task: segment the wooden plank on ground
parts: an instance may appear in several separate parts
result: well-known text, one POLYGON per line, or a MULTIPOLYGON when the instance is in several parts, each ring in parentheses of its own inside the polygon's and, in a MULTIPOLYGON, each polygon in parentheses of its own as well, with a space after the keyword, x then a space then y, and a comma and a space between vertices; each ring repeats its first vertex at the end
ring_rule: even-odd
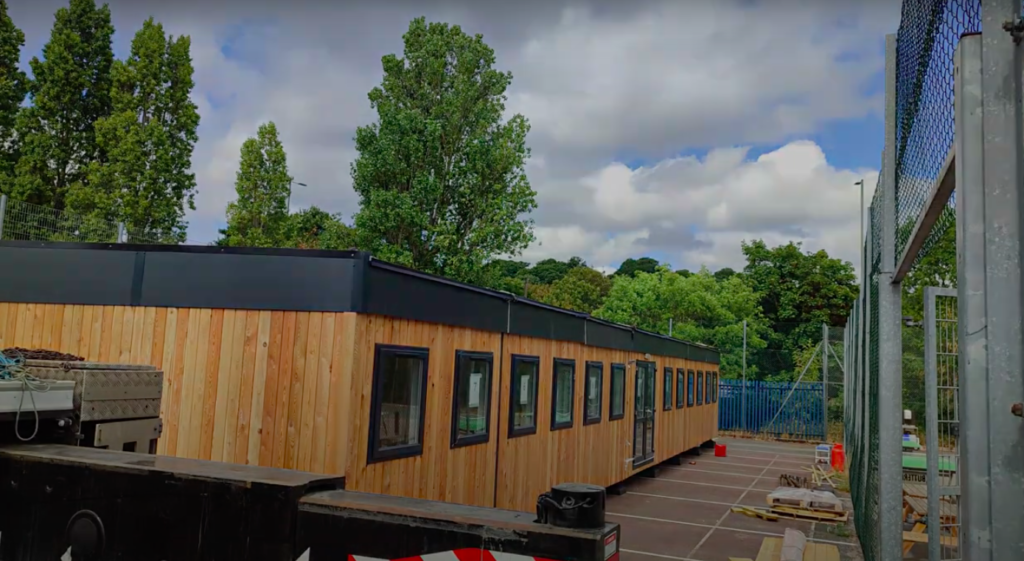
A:
MULTIPOLYGON (((803 561, 840 561, 840 555, 838 547, 830 544, 807 543, 803 553, 803 561)), ((783 542, 783 538, 765 538, 755 561, 779 561, 783 542)))

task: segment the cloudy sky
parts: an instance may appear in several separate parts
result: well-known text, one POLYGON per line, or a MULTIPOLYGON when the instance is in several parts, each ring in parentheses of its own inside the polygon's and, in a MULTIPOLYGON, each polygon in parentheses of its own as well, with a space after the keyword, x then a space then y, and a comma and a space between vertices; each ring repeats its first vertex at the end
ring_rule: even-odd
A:
MULTIPOLYGON (((197 210, 189 215, 191 242, 210 243, 224 222, 224 208, 234 197, 233 183, 241 144, 264 121, 275 120, 287 150, 292 176, 309 187, 296 187, 292 208, 314 205, 349 217, 358 209, 349 174, 355 128, 375 120, 366 93, 381 81, 381 56, 402 51, 401 36, 414 16, 457 24, 470 33, 481 33, 497 54, 499 68, 514 72, 507 108, 531 121, 529 178, 538 195, 535 242, 523 259, 582 257, 595 267, 614 268, 626 257, 651 256, 679 268, 742 266, 740 241, 760 238, 773 245, 794 239, 856 263, 859 192, 853 183, 864 178, 871 196, 882 150, 882 87, 884 35, 897 29, 898 1, 684 0, 613 2, 459 0, 315 1, 179 0, 175 2, 110 1, 116 27, 115 52, 123 58, 141 21, 152 14, 170 33, 191 35, 196 85, 193 95, 203 117, 193 164, 198 183, 197 210)), ((60 0, 13 0, 10 14, 28 36, 22 64, 41 53, 60 0)))

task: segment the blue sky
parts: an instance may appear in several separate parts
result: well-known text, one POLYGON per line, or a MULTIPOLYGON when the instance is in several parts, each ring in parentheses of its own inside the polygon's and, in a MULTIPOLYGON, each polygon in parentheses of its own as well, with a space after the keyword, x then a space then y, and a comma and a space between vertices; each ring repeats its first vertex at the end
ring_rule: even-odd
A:
MULTIPOLYGON (((469 32, 480 32, 497 53, 499 67, 514 72, 506 109, 530 119, 533 158, 527 171, 541 207, 534 213, 536 242, 522 257, 528 260, 579 255, 595 266, 613 268, 626 257, 652 256, 681 268, 740 266, 739 241, 761 237, 771 244, 797 239, 810 249, 824 248, 843 258, 856 259, 857 193, 852 183, 863 177, 873 186, 882 146, 881 100, 884 34, 896 31, 899 5, 876 1, 858 5, 733 1, 692 3, 646 0, 629 5, 602 0, 583 3, 553 2, 514 7, 504 3, 440 0, 416 3, 400 1, 380 5, 302 1, 288 5, 265 2, 171 3, 111 1, 116 29, 115 52, 126 57, 134 30, 151 14, 171 33, 191 35, 196 85, 193 95, 203 118, 193 163, 198 183, 197 210, 190 214, 189 239, 202 244, 213 240, 232 196, 239 146, 263 122, 274 119, 286 144, 292 176, 310 186, 293 194, 294 207, 315 205, 350 217, 358 208, 348 175, 354 129, 375 119, 365 95, 380 79, 380 56, 401 51, 401 35, 412 16, 460 24, 469 32)), ((11 7, 12 16, 29 38, 23 61, 40 54, 59 0, 43 0, 11 7)))

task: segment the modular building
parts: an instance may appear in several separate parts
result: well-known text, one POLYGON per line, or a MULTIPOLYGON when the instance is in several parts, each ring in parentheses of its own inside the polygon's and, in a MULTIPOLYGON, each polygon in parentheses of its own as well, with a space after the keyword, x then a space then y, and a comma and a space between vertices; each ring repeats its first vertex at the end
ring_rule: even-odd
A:
POLYGON ((538 495, 558 483, 573 482, 610 486, 717 436, 718 353, 713 349, 395 266, 360 252, 0 241, 0 347, 44 348, 83 356, 85 360, 153 365, 165 372, 158 454, 345 475, 347 489, 532 512, 538 495))

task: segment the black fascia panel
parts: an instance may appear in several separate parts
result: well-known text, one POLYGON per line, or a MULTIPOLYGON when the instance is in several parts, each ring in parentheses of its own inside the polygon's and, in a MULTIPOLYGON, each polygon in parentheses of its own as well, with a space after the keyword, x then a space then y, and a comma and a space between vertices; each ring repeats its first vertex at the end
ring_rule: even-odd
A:
POLYGON ((571 342, 586 343, 586 316, 575 312, 567 311, 526 300, 514 300, 510 303, 509 326, 508 332, 511 334, 571 342))
POLYGON ((633 332, 631 328, 599 320, 595 318, 587 318, 586 330, 587 344, 591 346, 628 351, 634 351, 633 332))
POLYGON ((508 299, 499 293, 483 290, 478 290, 453 282, 440 280, 429 275, 419 274, 372 259, 363 279, 363 299, 359 312, 497 332, 505 332, 508 322, 508 299))
POLYGON ((29 243, 17 244, 6 241, 0 248, 0 301, 27 303, 72 304, 87 305, 130 305, 137 252, 131 251, 106 251, 100 248, 82 249, 58 248, 29 243))
POLYGON ((318 257, 310 255, 185 252, 152 252, 146 254, 139 305, 148 306, 336 312, 352 311, 357 259, 350 257, 318 257))

